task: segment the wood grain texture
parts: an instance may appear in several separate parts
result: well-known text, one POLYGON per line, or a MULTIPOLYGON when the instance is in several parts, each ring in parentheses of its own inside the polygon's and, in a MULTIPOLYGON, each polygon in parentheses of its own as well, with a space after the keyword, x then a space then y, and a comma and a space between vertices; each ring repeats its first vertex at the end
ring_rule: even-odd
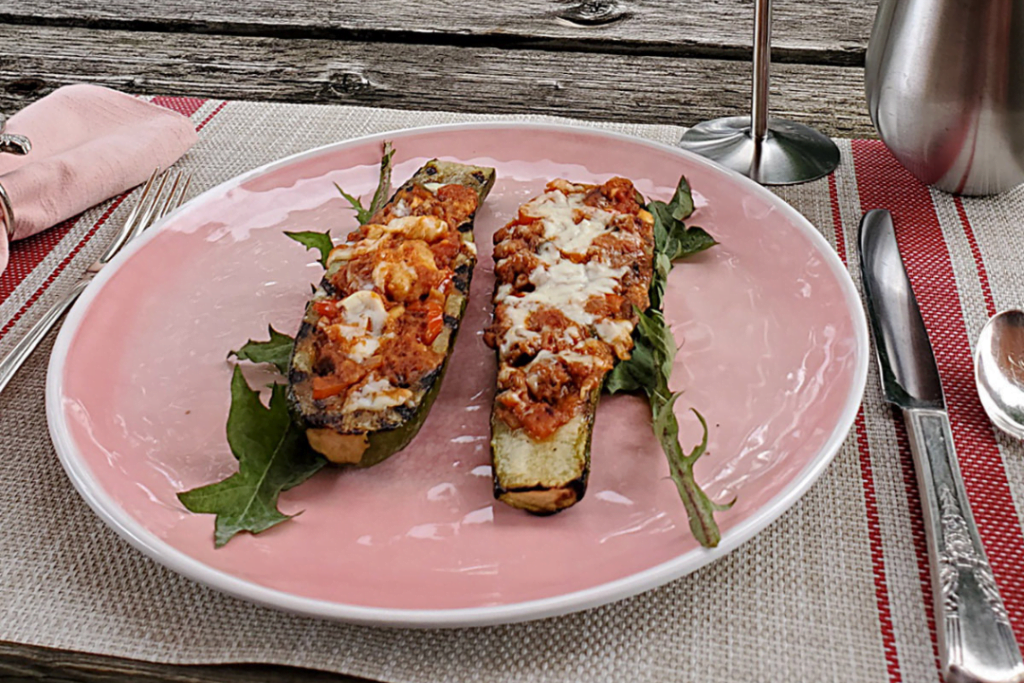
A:
MULTIPOLYGON (((541 113, 600 120, 687 125, 718 116, 740 114, 749 110, 750 64, 737 61, 405 44, 386 44, 318 39, 288 39, 0 25, 0 42, 5 48, 0 60, 0 107, 11 112, 63 84, 85 81, 141 93, 379 106, 396 108, 498 113, 541 113)), ((782 64, 773 69, 772 114, 806 122, 831 135, 845 137, 874 135, 863 100, 863 77, 861 68, 782 64)))
MULTIPOLYGON (((193 0, 0 0, 0 22, 55 23, 72 26, 293 37, 318 37, 398 42, 427 42, 478 47, 539 47, 558 49, 741 58, 749 57, 753 22, 753 0, 502 0, 498 2, 475 0, 448 0, 444 2, 412 3, 401 0, 248 0, 244 2, 193 0)), ((774 58, 778 61, 861 65, 876 3, 845 0, 776 0, 774 7, 774 58)))
POLYGON ((41 681, 65 683, 122 683, 129 681, 140 683, 369 683, 365 680, 342 675, 278 666, 257 665, 181 666, 148 663, 124 659, 71 652, 5 642, 0 642, 0 681, 7 683, 37 683, 41 681))

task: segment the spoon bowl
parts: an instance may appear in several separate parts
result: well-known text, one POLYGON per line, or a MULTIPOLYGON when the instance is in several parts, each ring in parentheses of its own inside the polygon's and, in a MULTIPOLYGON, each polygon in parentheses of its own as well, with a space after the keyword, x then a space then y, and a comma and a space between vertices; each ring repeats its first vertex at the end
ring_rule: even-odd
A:
POLYGON ((978 393, 982 404, 991 421, 1002 430, 1018 439, 1024 439, 1024 312, 1017 310, 1008 310, 993 316, 984 327, 979 338, 975 355, 975 372, 978 393))

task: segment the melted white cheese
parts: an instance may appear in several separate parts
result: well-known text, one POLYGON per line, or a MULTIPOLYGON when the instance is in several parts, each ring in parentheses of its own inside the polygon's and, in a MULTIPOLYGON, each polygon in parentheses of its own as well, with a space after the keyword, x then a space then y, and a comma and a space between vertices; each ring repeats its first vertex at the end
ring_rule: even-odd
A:
POLYGON ((597 322, 594 327, 599 337, 608 344, 615 346, 624 342, 632 333, 634 327, 632 322, 628 320, 618 320, 606 319, 597 322))
POLYGON ((523 208, 525 215, 541 219, 545 232, 545 237, 559 249, 565 253, 585 254, 595 239, 609 230, 615 214, 587 205, 583 202, 585 194, 581 193, 565 194, 558 190, 552 190, 527 203, 523 208))
POLYGON ((387 312, 382 298, 376 292, 368 291, 358 291, 343 299, 338 306, 342 310, 344 322, 350 325, 358 326, 375 336, 379 336, 387 319, 387 312))
POLYGON ((404 198, 398 201, 392 208, 392 216, 397 217, 404 217, 410 215, 410 207, 404 198))
MULTIPOLYGON (((327 266, 328 268, 337 261, 347 262, 352 260, 355 256, 371 252, 377 249, 379 245, 381 232, 377 232, 374 236, 354 243, 342 243, 332 249, 327 258, 327 266)), ((380 226, 370 226, 371 234, 373 234, 372 228, 380 226)))
POLYGON ((413 392, 408 389, 394 387, 387 379, 375 379, 365 384, 349 394, 341 412, 348 413, 363 410, 377 411, 403 404, 412 397, 413 392))
MULTIPOLYGON (((511 295, 511 287, 504 285, 499 287, 495 295, 495 303, 504 303, 511 327, 502 340, 501 351, 504 355, 517 342, 537 337, 537 333, 526 329, 527 320, 530 314, 543 305, 558 310, 570 320, 584 327, 594 324, 596 317, 585 310, 586 303, 592 297, 614 293, 618 285, 618 279, 628 271, 628 267, 614 268, 597 261, 580 264, 564 259, 559 259, 550 264, 539 266, 530 273, 529 280, 534 286, 534 290, 518 297, 511 295)), ((549 260, 542 255, 542 262, 549 260)))
MULTIPOLYGON (((587 312, 586 305, 589 300, 615 293, 629 267, 614 268, 596 258, 584 263, 575 263, 567 254, 586 254, 596 238, 613 230, 616 213, 585 205, 583 188, 564 183, 552 183, 552 189, 524 205, 522 211, 524 215, 540 220, 546 241, 537 248, 536 255, 540 264, 529 273, 529 282, 534 286, 533 290, 516 297, 511 286, 504 283, 497 288, 494 297, 495 304, 504 304, 502 326, 509 329, 502 335, 499 351, 503 358, 517 345, 535 343, 540 333, 527 330, 527 324, 531 314, 544 306, 557 310, 576 325, 566 330, 560 346, 567 349, 556 354, 568 363, 603 363, 599 358, 580 352, 574 347, 587 336, 586 329, 592 329, 598 338, 616 348, 627 345, 634 326, 630 321, 604 318, 587 312)), ((554 355, 546 349, 537 355, 533 362, 541 361, 554 355)))
POLYGON ((358 363, 363 362, 377 351, 380 344, 379 339, 388 316, 383 301, 379 295, 371 291, 358 291, 339 302, 338 306, 342 314, 340 322, 332 325, 326 325, 322 318, 320 325, 332 338, 348 340, 345 351, 349 358, 358 363))
POLYGON ((448 232, 449 226, 446 222, 434 216, 407 216, 392 219, 385 228, 387 232, 400 234, 410 239, 417 239, 429 242, 435 241, 448 232))
POLYGON ((354 341, 350 347, 347 355, 354 361, 358 363, 362 363, 376 352, 380 345, 379 341, 375 338, 371 337, 363 337, 354 341))

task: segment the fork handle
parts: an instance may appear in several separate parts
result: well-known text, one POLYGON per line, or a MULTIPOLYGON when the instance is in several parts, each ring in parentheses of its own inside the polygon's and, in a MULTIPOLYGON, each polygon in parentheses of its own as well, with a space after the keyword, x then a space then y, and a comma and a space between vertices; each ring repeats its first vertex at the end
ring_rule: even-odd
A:
POLYGON ((24 362, 31 354, 53 326, 68 309, 89 284, 92 278, 83 278, 77 282, 71 290, 58 301, 44 314, 0 361, 0 392, 2 392, 24 362))

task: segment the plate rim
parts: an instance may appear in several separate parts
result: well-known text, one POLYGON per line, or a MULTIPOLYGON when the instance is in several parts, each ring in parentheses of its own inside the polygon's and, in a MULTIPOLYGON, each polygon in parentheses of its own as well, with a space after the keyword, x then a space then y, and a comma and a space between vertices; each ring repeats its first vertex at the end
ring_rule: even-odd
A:
POLYGON ((95 278, 70 311, 53 346, 48 365, 45 392, 46 416, 51 439, 60 461, 75 489, 98 517, 137 550, 171 570, 201 584, 244 600, 294 614, 372 626, 439 628, 486 626, 519 622, 561 615, 622 600, 686 575, 730 553, 778 519, 795 504, 820 477, 845 442, 864 397, 871 349, 861 297, 849 272, 835 250, 813 224, 786 201, 750 179, 685 150, 667 144, 601 128, 550 122, 496 120, 411 127, 371 134, 315 147, 262 165, 208 189, 158 222, 142 236, 126 246, 95 278), (69 431, 62 400, 65 358, 89 306, 109 280, 132 255, 147 244, 174 216, 263 174, 318 155, 380 141, 459 131, 509 128, 610 138, 666 152, 732 178, 747 190, 768 200, 809 238, 837 278, 853 323, 857 354, 852 385, 835 428, 816 454, 785 487, 747 518, 728 531, 715 549, 697 548, 634 574, 579 590, 548 597, 501 605, 442 609, 413 609, 354 605, 301 596, 260 585, 212 567, 178 550, 145 528, 105 492, 77 450, 69 431))

